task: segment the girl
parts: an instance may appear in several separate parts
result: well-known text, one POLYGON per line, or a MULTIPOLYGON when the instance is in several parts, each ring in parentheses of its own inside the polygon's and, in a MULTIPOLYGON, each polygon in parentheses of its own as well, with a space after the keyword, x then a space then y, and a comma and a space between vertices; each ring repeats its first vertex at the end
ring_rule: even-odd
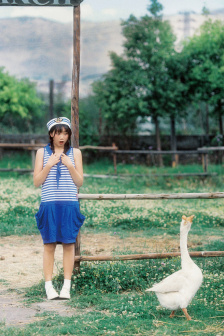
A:
POLYGON ((39 210, 35 216, 36 217, 37 225, 42 237, 44 245, 43 266, 45 281, 45 287, 47 298, 50 300, 59 298, 64 299, 70 299, 71 278, 74 265, 74 244, 80 228, 85 220, 85 216, 80 213, 77 188, 82 186, 83 182, 83 171, 81 150, 70 147, 69 143, 71 135, 71 124, 69 118, 61 117, 50 120, 47 124, 49 133, 50 143, 46 147, 42 148, 37 151, 34 173, 34 185, 37 187, 42 186, 41 202, 39 210), (52 279, 54 260, 54 254, 57 243, 61 243, 63 247, 63 257, 64 283, 59 296, 53 287, 52 283, 52 279))

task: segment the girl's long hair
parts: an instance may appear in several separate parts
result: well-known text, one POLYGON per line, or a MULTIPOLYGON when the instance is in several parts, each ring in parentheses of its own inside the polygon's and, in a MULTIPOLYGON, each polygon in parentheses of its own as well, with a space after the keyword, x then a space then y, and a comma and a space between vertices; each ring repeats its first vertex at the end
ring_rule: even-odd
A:
POLYGON ((71 130, 68 125, 62 124, 57 124, 59 125, 54 125, 49 132, 49 136, 51 151, 52 149, 53 153, 55 152, 53 140, 53 136, 52 138, 51 133, 55 131, 55 133, 56 133, 60 134, 63 130, 64 129, 68 134, 68 139, 64 146, 64 153, 66 153, 70 147, 71 131, 71 130))

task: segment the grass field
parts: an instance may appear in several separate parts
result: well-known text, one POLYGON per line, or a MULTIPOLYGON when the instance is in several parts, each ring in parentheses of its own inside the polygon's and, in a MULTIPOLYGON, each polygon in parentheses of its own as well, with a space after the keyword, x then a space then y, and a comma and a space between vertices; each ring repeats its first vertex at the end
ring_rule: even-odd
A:
MULTIPOLYGON (((223 297, 224 279, 223 258, 199 258, 194 260, 203 271, 204 279, 203 283, 188 309, 193 321, 187 321, 180 310, 173 319, 169 319, 169 311, 161 308, 154 294, 146 294, 144 290, 180 268, 180 258, 162 260, 82 263, 80 274, 73 278, 72 299, 68 304, 76 308, 77 315, 73 317, 60 317, 50 312, 42 317, 42 321, 27 325, 23 328, 6 328, 5 324, 0 325, 0 334, 21 336, 36 335, 174 335, 224 335, 224 301, 223 297)), ((188 216, 194 213, 195 217, 188 239, 193 243, 189 250, 224 250, 224 238, 223 234, 224 222, 224 199, 211 200, 107 201, 81 201, 81 210, 87 218, 82 229, 82 233, 115 235, 125 240, 133 237, 143 238, 158 237, 158 242, 165 237, 179 241, 179 225, 183 214, 188 216)), ((13 174, 0 173, 0 216, 1 220, 0 236, 16 235, 21 236, 39 234, 33 216, 37 212, 40 200, 40 190, 33 187, 32 176, 13 174)), ((86 178, 80 193, 163 193, 224 191, 223 167, 209 165, 209 171, 219 174, 205 179, 192 177, 186 178, 139 177, 134 178, 102 179, 86 178)), ((172 168, 149 168, 145 166, 118 164, 119 173, 202 172, 201 166, 195 165, 172 168)), ((114 173, 111 161, 106 160, 84 167, 85 172, 89 174, 114 173)), ((45 298, 43 281, 26 290, 26 299, 28 303, 45 298)), ((0 167, 17 167, 26 168, 30 166, 29 157, 24 156, 21 163, 21 157, 15 157, 13 163, 10 157, 5 157, 1 162, 0 167)), ((116 249, 111 253, 118 254, 135 253, 137 248, 134 241, 128 250, 123 248, 116 249)), ((63 279, 61 272, 54 279, 55 287, 60 287, 63 279)), ((146 250, 143 242, 142 251, 146 250)))

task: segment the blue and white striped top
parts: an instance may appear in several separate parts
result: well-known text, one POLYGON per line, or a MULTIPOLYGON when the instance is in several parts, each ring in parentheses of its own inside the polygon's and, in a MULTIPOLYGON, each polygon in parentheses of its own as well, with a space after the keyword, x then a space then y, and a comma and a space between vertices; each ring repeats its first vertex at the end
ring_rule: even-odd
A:
MULTIPOLYGON (((68 169, 65 165, 60 162, 59 167, 55 165, 51 168, 49 173, 46 179, 42 185, 41 202, 49 202, 56 201, 54 202, 67 201, 78 201, 78 195, 77 188, 74 182, 68 169), (57 172, 59 168, 60 174, 59 180, 57 183, 57 172)), ((49 146, 44 147, 44 155, 43 168, 46 165, 51 154, 49 146)), ((75 168, 73 152, 73 147, 67 154, 71 160, 75 168)))

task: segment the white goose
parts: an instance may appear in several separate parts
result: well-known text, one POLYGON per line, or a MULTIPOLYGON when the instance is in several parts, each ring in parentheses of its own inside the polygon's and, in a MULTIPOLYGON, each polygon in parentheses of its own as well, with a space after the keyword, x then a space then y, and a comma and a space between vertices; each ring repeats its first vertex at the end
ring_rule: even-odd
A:
POLYGON ((173 317, 175 312, 180 307, 188 320, 192 320, 187 311, 187 307, 190 302, 193 298, 200 287, 202 283, 203 277, 202 273, 200 269, 192 260, 189 255, 187 247, 187 241, 188 233, 191 227, 192 221, 195 215, 189 216, 191 217, 182 216, 182 219, 180 227, 180 239, 181 261, 181 265, 182 269, 172 274, 160 282, 156 284, 151 288, 146 290, 146 292, 152 291, 156 294, 159 301, 162 306, 173 311, 169 317, 173 317))

